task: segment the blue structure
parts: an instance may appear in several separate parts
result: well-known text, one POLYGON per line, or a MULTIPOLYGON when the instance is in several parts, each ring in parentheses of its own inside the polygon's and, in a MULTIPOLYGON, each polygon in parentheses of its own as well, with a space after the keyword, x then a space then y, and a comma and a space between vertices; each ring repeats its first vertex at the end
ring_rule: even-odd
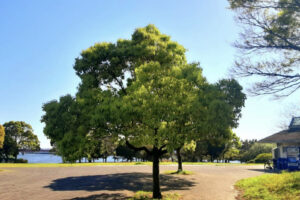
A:
POLYGON ((273 149, 272 153, 273 155, 273 163, 275 168, 281 170, 287 170, 291 171, 300 170, 300 117, 293 117, 288 129, 274 134, 259 141, 259 142, 264 143, 276 143, 277 147, 273 149))

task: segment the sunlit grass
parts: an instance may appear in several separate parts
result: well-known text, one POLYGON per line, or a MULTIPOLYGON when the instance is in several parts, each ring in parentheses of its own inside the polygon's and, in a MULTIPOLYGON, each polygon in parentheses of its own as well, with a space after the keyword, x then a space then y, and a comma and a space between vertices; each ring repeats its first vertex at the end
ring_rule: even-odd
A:
MULTIPOLYGON (((0 163, 0 168, 24 167, 75 167, 94 166, 124 166, 143 165, 152 165, 152 162, 117 162, 113 163, 0 163)), ((224 166, 232 166, 251 165, 258 165, 256 164, 250 164, 222 163, 201 162, 200 162, 184 162, 183 165, 205 165, 224 166)), ((160 165, 177 165, 177 162, 161 162, 160 165)))
POLYGON ((292 172, 294 173, 271 174, 267 174, 256 177, 249 178, 241 180, 236 183, 236 187, 241 191, 241 199, 246 200, 300 200, 300 172, 292 172))
MULTIPOLYGON (((153 200, 152 197, 152 192, 139 191, 137 192, 136 192, 134 196, 131 198, 128 199, 130 200, 153 200)), ((163 196, 162 200, 182 200, 182 199, 181 195, 180 195, 176 193, 164 193, 162 194, 163 196)))
POLYGON ((167 170, 169 171, 164 171, 163 174, 178 175, 190 175, 194 173, 192 171, 184 170, 180 171, 174 170, 167 170))

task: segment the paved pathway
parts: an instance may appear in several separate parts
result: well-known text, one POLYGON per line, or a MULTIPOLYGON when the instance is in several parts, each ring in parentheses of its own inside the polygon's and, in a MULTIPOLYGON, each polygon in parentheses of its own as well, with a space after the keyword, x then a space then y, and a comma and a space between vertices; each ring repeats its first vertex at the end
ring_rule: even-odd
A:
MULTIPOLYGON (((5 171, 0 172, 0 200, 62 200, 114 200, 125 199, 136 191, 142 190, 151 191, 152 184, 151 173, 151 166, 104 166, 82 167, 33 168, 10 168, 5 171)), ((198 166, 184 166, 184 169, 193 171, 195 174, 186 176, 180 175, 161 175, 161 187, 163 192, 175 192, 183 195, 184 200, 233 200, 237 194, 233 187, 234 183, 238 180, 244 178, 259 175, 263 173, 261 166, 222 166, 200 165, 198 166)), ((160 166, 161 172, 168 170, 175 170, 177 166, 160 166)))

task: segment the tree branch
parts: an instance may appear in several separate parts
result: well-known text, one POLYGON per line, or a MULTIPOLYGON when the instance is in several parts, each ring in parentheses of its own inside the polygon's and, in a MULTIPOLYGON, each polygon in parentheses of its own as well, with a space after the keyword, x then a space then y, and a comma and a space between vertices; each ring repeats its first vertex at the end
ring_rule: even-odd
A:
POLYGON ((135 151, 140 151, 144 150, 148 155, 152 155, 152 151, 151 151, 145 147, 136 147, 129 143, 130 142, 126 140, 126 144, 127 146, 135 151))

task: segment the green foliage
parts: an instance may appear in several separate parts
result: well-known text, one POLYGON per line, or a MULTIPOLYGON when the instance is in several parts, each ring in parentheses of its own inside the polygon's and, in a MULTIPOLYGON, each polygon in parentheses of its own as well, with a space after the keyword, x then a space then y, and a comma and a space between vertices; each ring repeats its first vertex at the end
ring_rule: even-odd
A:
POLYGON ((225 160, 238 160, 239 158, 239 151, 240 153, 239 149, 238 149, 234 147, 231 148, 225 152, 224 157, 225 160))
POLYGON ((127 160, 128 161, 132 161, 136 156, 137 158, 137 152, 136 152, 128 147, 124 145, 119 145, 116 149, 116 155, 121 157, 127 160))
POLYGON ((31 150, 33 151, 38 150, 40 149, 40 145, 39 141, 37 137, 33 132, 32 127, 28 124, 24 122, 20 121, 12 121, 5 123, 3 126, 5 130, 5 138, 4 142, 3 149, 0 150, 0 160, 5 160, 6 162, 11 161, 13 157, 15 161, 16 161, 19 151, 31 150))
MULTIPOLYGON (((54 100, 42 106, 45 113, 41 121, 45 123, 44 133, 57 148, 57 152, 67 161, 73 162, 84 157, 91 159, 99 156, 104 158, 110 155, 116 155, 115 149, 119 143, 124 144, 137 151, 145 150, 146 154, 143 158, 151 159, 154 164, 153 170, 155 182, 154 187, 158 186, 159 159, 168 152, 172 152, 203 137, 214 144, 223 143, 231 138, 231 128, 237 126, 237 121, 240 117, 241 108, 244 104, 245 96, 240 85, 234 80, 222 80, 215 84, 208 84, 202 74, 202 70, 198 63, 187 64, 184 47, 171 40, 169 36, 163 34, 153 25, 149 25, 143 28, 139 28, 134 31, 130 40, 119 40, 115 43, 97 43, 91 47, 81 52, 81 56, 76 59, 74 68, 81 81, 75 98, 69 95, 61 97, 58 101, 54 100)), ((131 154, 123 149, 118 150, 126 154, 131 154)), ((156 196, 159 197, 159 192, 155 192, 156 196)), ((131 155, 126 155, 129 159, 131 155)))
POLYGON ((254 143, 250 148, 249 150, 242 153, 240 159, 243 162, 248 162, 246 161, 254 160, 259 154, 266 153, 271 153, 273 148, 276 146, 272 144, 270 144, 254 143))
POLYGON ((45 123, 44 133, 50 140, 52 145, 55 145, 57 154, 62 156, 64 161, 73 162, 82 158, 86 157, 90 160, 94 158, 100 158, 100 141, 96 139, 96 136, 93 136, 95 132, 89 132, 88 128, 91 119, 89 115, 84 113, 89 112, 90 107, 83 107, 86 102, 78 101, 70 95, 60 97, 59 101, 54 100, 50 102, 43 105, 43 109, 46 114, 42 117, 41 121, 45 123))
POLYGON ((16 159, 18 154, 19 154, 19 149, 17 144, 15 140, 7 134, 6 133, 3 148, 4 149, 0 149, 0 158, 1 162, 3 160, 6 162, 11 162, 14 158, 14 160, 16 159))
POLYGON ((253 144, 254 144, 258 141, 255 139, 251 140, 243 140, 241 141, 241 145, 240 149, 241 153, 243 153, 249 150, 253 144))
POLYGON ((232 132, 231 139, 226 143, 225 148, 223 152, 223 159, 224 157, 225 161, 232 160, 237 160, 239 159, 239 155, 240 151, 239 148, 241 148, 241 144, 240 139, 236 134, 232 132))
POLYGON ((272 153, 262 153, 258 155, 254 158, 253 162, 256 163, 264 163, 270 160, 272 160, 272 153))
POLYGON ((4 148, 3 147, 5 136, 5 130, 3 126, 1 124, 0 126, 0 149, 4 148))
POLYGON ((297 199, 300 195, 300 172, 292 172, 294 173, 271 174, 267 174, 256 177, 244 179, 237 182, 236 185, 242 192, 242 198, 246 200, 293 200, 297 199))
POLYGON ((136 70, 136 80, 128 89, 128 95, 124 96, 123 107, 124 113, 128 110, 135 113, 135 115, 131 115, 131 121, 141 121, 142 123, 137 124, 125 133, 127 137, 132 137, 131 142, 137 145, 150 145, 159 147, 163 145, 167 144, 169 149, 171 149, 177 144, 176 142, 181 139, 179 135, 174 130, 176 126, 176 121, 181 110, 190 107, 191 103, 195 97, 192 86, 185 80, 176 78, 176 73, 180 72, 180 68, 175 66, 171 68, 167 66, 166 67, 162 66, 158 63, 151 63, 140 66, 136 70))
POLYGON ((28 160, 20 158, 18 159, 16 159, 15 163, 28 163, 28 160))
POLYGON ((40 149, 40 145, 39 141, 37 137, 33 132, 33 131, 32 127, 28 124, 22 121, 11 121, 4 124, 5 132, 6 136, 12 138, 17 144, 17 146, 20 151, 29 150, 35 151, 40 149))

